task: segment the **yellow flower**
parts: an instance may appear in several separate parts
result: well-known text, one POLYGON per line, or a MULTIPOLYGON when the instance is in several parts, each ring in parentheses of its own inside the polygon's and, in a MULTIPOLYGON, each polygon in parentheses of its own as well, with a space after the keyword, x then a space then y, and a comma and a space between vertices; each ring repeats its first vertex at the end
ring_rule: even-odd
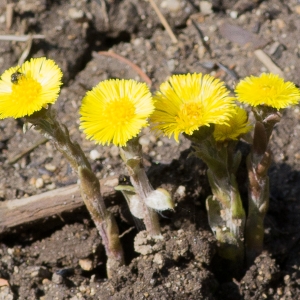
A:
POLYGON ((2 119, 10 117, 17 118, 29 116, 35 112, 40 110, 44 107, 55 102, 59 93, 61 84, 62 72, 52 59, 40 58, 33 58, 20 66, 13 67, 5 71, 2 75, 0 81, 0 118, 2 119))
POLYGON ((228 96, 229 92, 221 81, 209 75, 195 74, 186 74, 184 75, 174 75, 167 81, 161 84, 160 89, 154 97, 155 105, 155 110, 151 118, 154 130, 161 131, 170 138, 173 134, 176 141, 178 141, 178 137, 181 132, 190 135, 201 126, 210 126, 210 124, 226 124, 233 111, 233 98, 228 96))
POLYGON ((224 124, 220 125, 219 124, 215 125, 215 127, 213 135, 216 141, 221 141, 219 142, 230 140, 238 140, 238 139, 241 135, 245 134, 250 131, 252 127, 248 121, 248 119, 247 112, 243 109, 237 106, 235 108, 236 113, 232 115, 228 121, 228 125, 224 124))
POLYGON ((136 136, 140 132, 142 127, 146 127, 148 124, 147 119, 154 110, 153 100, 150 92, 146 84, 137 82, 133 80, 120 80, 106 80, 100 83, 87 93, 83 100, 80 110, 81 117, 80 119, 81 123, 80 127, 87 136, 87 138, 93 140, 97 143, 102 145, 112 143, 118 146, 125 146, 128 140, 136 136))
POLYGON ((297 104, 300 99, 300 92, 293 82, 284 82, 284 80, 277 75, 270 73, 264 73, 259 77, 251 76, 247 77, 238 84, 235 91, 237 95, 238 101, 254 106, 263 105, 279 109, 285 108, 290 105, 297 104))

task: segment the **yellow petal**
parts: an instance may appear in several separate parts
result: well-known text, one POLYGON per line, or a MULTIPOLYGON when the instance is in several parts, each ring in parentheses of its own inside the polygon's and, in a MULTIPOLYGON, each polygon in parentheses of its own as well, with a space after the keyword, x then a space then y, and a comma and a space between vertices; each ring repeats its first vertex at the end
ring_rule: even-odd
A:
POLYGON ((147 119, 154 109, 151 94, 146 84, 137 82, 133 80, 107 80, 100 83, 90 91, 84 97, 80 111, 81 116, 80 121, 80 127, 87 136, 87 138, 93 140, 97 143, 102 144, 108 144, 112 143, 118 146, 125 146, 128 140, 136 136, 141 130, 141 128, 148 125, 147 119))
POLYGON ((1 119, 9 117, 18 118, 30 115, 46 106, 55 102, 59 94, 61 84, 62 72, 52 59, 40 58, 33 58, 29 61, 25 62, 22 66, 13 67, 5 71, 2 75, 0 81, 0 117, 1 119))
POLYGON ((155 105, 155 110, 151 117, 151 121, 153 124, 153 129, 162 132, 169 137, 173 136, 178 141, 179 133, 185 133, 190 135, 201 126, 210 126, 210 124, 226 124, 233 111, 233 98, 228 96, 229 92, 221 81, 209 75, 195 74, 187 74, 183 75, 174 75, 167 81, 161 84, 160 89, 154 97, 155 105))

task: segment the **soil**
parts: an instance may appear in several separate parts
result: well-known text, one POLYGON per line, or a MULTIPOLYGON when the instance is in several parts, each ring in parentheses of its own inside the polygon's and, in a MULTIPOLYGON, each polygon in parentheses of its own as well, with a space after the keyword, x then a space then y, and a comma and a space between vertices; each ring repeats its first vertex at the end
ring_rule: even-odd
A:
MULTIPOLYGON (((98 234, 85 208, 58 216, 50 216, 27 226, 19 226, 2 235, 0 246, 0 299, 188 299, 300 299, 300 144, 298 140, 300 133, 300 109, 296 106, 285 111, 281 123, 275 128, 271 143, 274 161, 270 169, 270 206, 265 221, 265 241, 263 253, 237 277, 230 272, 230 264, 216 256, 217 244, 209 228, 205 208, 205 199, 210 193, 204 162, 190 155, 190 143, 182 137, 179 144, 162 136, 158 138, 146 129, 141 141, 150 180, 153 186, 166 188, 173 194, 176 204, 176 213, 162 216, 161 223, 164 239, 141 254, 134 251, 134 239, 144 241, 146 232, 137 230, 121 195, 117 199, 107 200, 118 221, 126 257, 126 266, 120 268, 114 278, 107 279, 105 271, 105 254, 98 234)), ((283 1, 278 0, 260 1, 213 0, 213 9, 204 10, 202 5, 210 1, 182 0, 155 1, 179 40, 174 44, 148 1, 132 0, 111 0, 103 1, 73 0, 65 1, 29 0, 25 1, 6 1, 14 3, 11 23, 5 1, 0 2, 0 34, 5 35, 43 34, 45 39, 33 39, 31 47, 25 42, 0 41, 0 72, 17 64, 22 54, 29 47, 29 57, 45 56, 55 60, 64 71, 64 85, 55 107, 60 121, 69 128, 72 139, 78 141, 89 158, 99 179, 126 173, 117 148, 96 146, 87 140, 78 129, 78 109, 84 94, 100 81, 109 78, 128 78, 143 80, 133 68, 116 58, 102 55, 100 51, 110 51, 123 56, 141 68, 151 78, 153 91, 172 74, 191 72, 208 73, 222 79, 231 90, 241 77, 256 75, 269 70, 255 55, 255 49, 262 49, 281 70, 284 78, 300 85, 297 66, 300 59, 299 33, 300 29, 300 4, 297 0, 283 1), (97 150, 100 158, 95 159, 92 150, 97 150)), ((14 163, 8 163, 19 154, 41 140, 41 135, 33 129, 23 133, 23 120, 6 119, 0 121, 0 201, 26 197, 76 183, 77 177, 68 164, 49 142, 40 145, 14 163)), ((240 176, 240 181, 245 183, 246 177, 240 176)), ((241 148, 247 152, 247 147, 241 143, 241 148)), ((246 186, 242 184, 242 195, 246 186)))

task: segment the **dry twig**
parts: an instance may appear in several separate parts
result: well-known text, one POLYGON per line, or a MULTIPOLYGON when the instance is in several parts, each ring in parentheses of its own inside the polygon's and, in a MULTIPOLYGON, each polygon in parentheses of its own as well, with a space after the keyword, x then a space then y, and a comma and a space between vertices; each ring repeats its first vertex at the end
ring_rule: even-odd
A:
POLYGON ((162 24, 166 30, 170 37, 173 43, 178 43, 178 41, 170 26, 165 18, 160 11, 158 7, 154 1, 155 0, 148 0, 158 16, 162 24))
MULTIPOLYGON (((3 234, 11 228, 32 222, 76 209, 85 205, 81 197, 79 188, 77 184, 66 187, 60 188, 37 195, 26 198, 10 200, 0 202, 0 234, 3 234)), ((115 176, 100 180, 101 189, 104 199, 114 196, 116 192, 113 188, 119 183, 117 175, 115 176)))
POLYGON ((151 79, 142 71, 142 69, 132 62, 124 57, 113 52, 101 51, 99 52, 93 52, 93 55, 96 56, 100 55, 104 56, 108 56, 116 59, 126 64, 132 68, 145 82, 146 83, 151 87, 152 83, 151 79))
POLYGON ((259 49, 254 51, 255 56, 264 64, 269 71, 275 74, 277 74, 281 77, 284 78, 284 73, 272 60, 263 50, 259 49))
POLYGON ((8 3, 6 6, 6 28, 8 31, 11 27, 13 22, 14 6, 14 3, 8 3))
POLYGON ((9 165, 10 164, 13 164, 17 162, 17 161, 23 157, 28 154, 40 145, 41 145, 47 142, 49 140, 45 138, 43 138, 35 143, 35 144, 28 148, 24 150, 20 153, 8 160, 9 165))
POLYGON ((19 36, 15 35, 0 35, 0 40, 5 41, 13 41, 22 42, 26 42, 31 39, 45 39, 45 37, 46 36, 37 34, 38 35, 23 35, 19 36))

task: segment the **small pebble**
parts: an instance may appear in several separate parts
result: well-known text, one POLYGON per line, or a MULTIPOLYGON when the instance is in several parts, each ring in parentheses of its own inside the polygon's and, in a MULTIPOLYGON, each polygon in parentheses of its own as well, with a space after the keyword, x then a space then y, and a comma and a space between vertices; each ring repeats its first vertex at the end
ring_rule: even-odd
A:
POLYGON ((44 180, 41 178, 37 178, 35 183, 35 187, 38 188, 42 188, 44 185, 44 180))
POLYGON ((55 183, 51 183, 51 184, 46 185, 46 189, 48 190, 52 190, 56 189, 56 184, 55 183))
POLYGON ((183 185, 179 186, 176 191, 176 192, 179 196, 184 197, 185 196, 185 192, 186 190, 185 186, 181 186, 183 185))
POLYGON ((150 143, 150 139, 146 136, 142 136, 141 138, 140 136, 139 143, 140 145, 144 146, 148 146, 150 143))
POLYGON ((176 12, 180 10, 181 10, 181 5, 180 0, 164 0, 166 1, 162 1, 160 6, 165 9, 169 11, 176 12))
POLYGON ((156 253, 154 257, 153 262, 159 265, 161 265, 163 262, 163 258, 161 254, 160 253, 156 253))
POLYGON ((51 275, 50 271, 45 267, 41 266, 33 266, 35 267, 31 267, 29 268, 30 274, 30 275, 33 279, 35 277, 44 278, 49 278, 51 275))
POLYGON ((99 159, 101 158, 101 154, 95 149, 93 149, 90 153, 90 159, 94 161, 99 159))
POLYGON ((79 288, 79 291, 83 293, 86 292, 86 287, 81 285, 79 288))
POLYGON ((63 277, 60 275, 56 273, 53 273, 52 278, 52 282, 57 284, 61 284, 63 281, 63 277))
POLYGON ((91 271, 93 268, 93 264, 91 260, 89 259, 80 259, 79 262, 80 267, 84 270, 87 271, 91 271))
POLYGON ((202 14, 207 15, 212 14, 213 12, 212 7, 212 3, 211 3, 208 1, 200 1, 199 4, 200 10, 202 14))
POLYGON ((51 283, 51 282, 48 278, 44 278, 42 281, 43 286, 44 285, 47 285, 51 283))
POLYGON ((175 69, 176 63, 174 59, 171 59, 167 61, 167 65, 170 72, 173 72, 175 69))
POLYGON ((75 8, 71 8, 68 10, 68 14, 70 18, 76 21, 79 21, 83 19, 84 17, 84 12, 82 10, 78 10, 75 8))
POLYGON ((91 297, 92 296, 96 294, 96 290, 93 288, 91 288, 90 293, 91 297))
POLYGON ((283 295, 283 291, 282 288, 277 288, 277 294, 279 295, 283 295))
POLYGON ((45 169, 51 172, 52 172, 56 171, 57 167, 49 163, 45 164, 45 169))
POLYGON ((156 153, 154 150, 152 151, 148 154, 152 157, 153 157, 157 154, 156 153))
POLYGON ((35 185, 36 181, 36 179, 37 178, 34 177, 30 178, 29 183, 31 185, 35 185))
POLYGON ((110 153, 112 157, 117 157, 119 155, 120 151, 119 152, 119 147, 118 147, 114 145, 113 145, 110 150, 110 153))
POLYGON ((231 11, 230 13, 230 17, 233 19, 237 19, 238 17, 238 12, 236 11, 231 11))

